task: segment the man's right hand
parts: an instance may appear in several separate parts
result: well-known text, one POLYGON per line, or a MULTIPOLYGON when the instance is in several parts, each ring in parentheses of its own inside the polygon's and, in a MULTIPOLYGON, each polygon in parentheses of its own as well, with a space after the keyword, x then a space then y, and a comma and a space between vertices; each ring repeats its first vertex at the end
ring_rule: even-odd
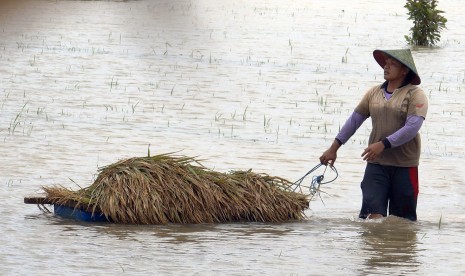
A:
POLYGON ((330 147, 330 148, 325 151, 320 157, 319 159, 320 159, 321 164, 328 165, 328 164, 332 166, 333 166, 337 158, 337 152, 340 146, 341 146, 337 140, 334 140, 334 141, 330 147))

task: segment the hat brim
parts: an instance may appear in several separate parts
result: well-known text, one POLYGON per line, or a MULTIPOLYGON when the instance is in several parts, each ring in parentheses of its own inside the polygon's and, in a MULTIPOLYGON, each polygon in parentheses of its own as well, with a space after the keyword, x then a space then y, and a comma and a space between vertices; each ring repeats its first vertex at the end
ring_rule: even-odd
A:
POLYGON ((396 60, 401 63, 408 68, 413 72, 414 76, 410 82, 411 84, 415 85, 419 85, 421 82, 421 80, 417 73, 415 69, 409 67, 409 66, 398 59, 381 50, 375 50, 373 53, 373 55, 377 63, 383 68, 385 67, 387 58, 392 58, 396 60))

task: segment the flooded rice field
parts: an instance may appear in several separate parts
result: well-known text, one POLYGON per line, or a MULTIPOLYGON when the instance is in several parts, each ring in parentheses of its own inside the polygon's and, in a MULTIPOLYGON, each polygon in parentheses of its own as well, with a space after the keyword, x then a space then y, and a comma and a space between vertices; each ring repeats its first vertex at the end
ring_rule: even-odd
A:
POLYGON ((188 1, 33 1, 0 1, 0 198, 2 202, 0 275, 54 275, 109 274, 148 275, 387 275, 391 274, 458 275, 465 273, 465 239, 464 190, 465 132, 463 104, 465 100, 464 7, 460 0, 441 0, 439 4, 449 22, 437 48, 413 48, 414 59, 430 102, 429 113, 421 131, 423 142, 417 222, 413 223, 392 217, 376 222, 359 222, 357 216, 361 201, 360 183, 365 164, 360 156, 367 142, 370 126, 368 120, 340 151, 336 165, 340 178, 324 187, 322 198, 311 201, 305 221, 278 224, 250 223, 145 226, 85 223, 67 220, 42 213, 36 206, 23 204, 24 197, 41 191, 41 186, 60 185, 77 189, 92 184, 99 168, 125 158, 146 155, 149 148, 152 154, 175 152, 200 158, 206 167, 220 171, 249 169, 296 180, 317 164, 319 156, 329 145, 367 88, 383 81, 381 70, 372 57, 373 49, 406 48, 405 38, 410 27, 403 1, 364 0, 356 1, 188 1))

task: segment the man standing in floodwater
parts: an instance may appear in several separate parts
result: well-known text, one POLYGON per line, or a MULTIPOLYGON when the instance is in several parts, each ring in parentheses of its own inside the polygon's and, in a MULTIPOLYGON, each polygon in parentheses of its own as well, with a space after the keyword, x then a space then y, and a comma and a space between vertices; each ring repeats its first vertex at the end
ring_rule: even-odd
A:
POLYGON ((367 163, 361 186, 363 198, 359 217, 363 219, 374 219, 384 217, 389 214, 409 219, 413 221, 417 220, 416 208, 419 189, 418 169, 421 147, 419 131, 426 117, 428 106, 428 100, 423 90, 416 86, 422 83, 416 69, 411 52, 407 49, 398 50, 374 50, 373 55, 378 64, 384 69, 384 76, 385 82, 368 90, 352 114, 343 126, 330 147, 320 157, 320 163, 333 165, 337 157, 337 152, 341 145, 345 144, 367 118, 371 116, 372 124, 372 129, 369 139, 369 145, 364 150, 361 156, 367 163))

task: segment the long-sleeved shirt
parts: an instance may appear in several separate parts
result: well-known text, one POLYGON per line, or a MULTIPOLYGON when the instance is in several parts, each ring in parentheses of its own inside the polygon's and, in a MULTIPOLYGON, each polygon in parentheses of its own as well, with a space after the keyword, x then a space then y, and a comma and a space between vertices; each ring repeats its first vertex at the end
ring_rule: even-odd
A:
MULTIPOLYGON (((397 131, 387 137, 386 137, 392 147, 396 147, 401 145, 409 141, 414 138, 420 129, 423 123, 424 119, 423 117, 415 115, 411 115, 407 117, 406 124, 401 128, 397 131)), ((354 111, 345 123, 336 137, 336 138, 341 144, 345 144, 356 131, 363 123, 368 117, 354 111)))
POLYGON ((423 90, 413 85, 408 84, 397 89, 391 94, 386 92, 387 81, 386 83, 372 87, 365 94, 355 109, 353 113, 345 123, 336 137, 340 144, 346 143, 349 139, 367 118, 371 118, 372 124, 372 128, 368 142, 370 144, 380 141, 384 144, 386 150, 375 159, 370 161, 372 163, 391 166, 407 167, 418 166, 421 149, 421 140, 418 132, 422 125, 427 112, 428 106, 427 98, 423 90))

